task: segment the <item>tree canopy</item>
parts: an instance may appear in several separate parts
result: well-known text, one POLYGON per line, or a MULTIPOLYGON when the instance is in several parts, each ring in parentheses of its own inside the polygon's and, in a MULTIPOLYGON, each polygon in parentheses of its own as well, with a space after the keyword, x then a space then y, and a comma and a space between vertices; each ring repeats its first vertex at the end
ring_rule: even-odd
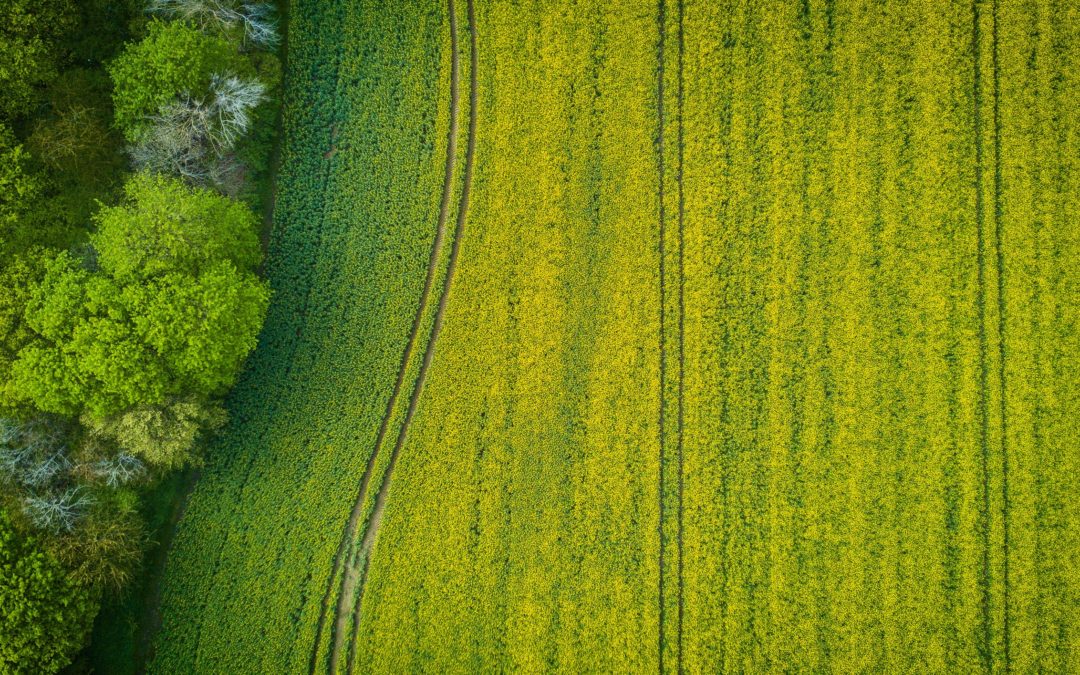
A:
POLYGON ((251 271, 258 265, 262 257, 255 214, 247 206, 206 189, 190 188, 178 180, 147 174, 138 174, 124 188, 125 199, 120 205, 101 209, 95 219, 98 229, 91 239, 101 268, 115 279, 122 281, 147 278, 170 271, 196 274, 223 261, 230 261, 238 270, 251 271))
POLYGON ((171 272, 147 281, 135 280, 125 284, 105 274, 89 272, 66 252, 49 262, 42 283, 35 288, 27 304, 26 321, 39 337, 21 349, 12 367, 14 390, 44 412, 71 414, 87 412, 96 417, 109 416, 139 405, 161 405, 169 395, 192 393, 205 396, 221 393, 232 384, 241 361, 253 347, 268 304, 268 289, 253 273, 240 271, 227 259, 199 273, 171 272))
POLYGON ((74 26, 76 18, 73 0, 4 0, 0 5, 0 89, 4 93, 0 100, 0 116, 11 118, 23 115, 32 108, 38 96, 38 89, 56 76, 64 54, 58 41, 74 26))
POLYGON ((136 141, 146 127, 147 118, 181 94, 201 95, 207 91, 213 74, 242 71, 246 74, 251 68, 237 53, 236 47, 223 37, 208 35, 190 25, 180 21, 170 22, 152 21, 145 39, 128 45, 108 68, 114 83, 113 95, 115 122, 129 141, 136 141))

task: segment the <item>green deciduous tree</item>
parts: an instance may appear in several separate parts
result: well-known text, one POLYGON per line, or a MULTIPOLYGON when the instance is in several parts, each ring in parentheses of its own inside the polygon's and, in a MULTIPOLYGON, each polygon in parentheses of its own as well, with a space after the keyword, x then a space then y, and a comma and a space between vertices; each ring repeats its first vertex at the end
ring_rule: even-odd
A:
POLYGON ((167 23, 155 21, 150 24, 148 34, 142 41, 128 45, 108 68, 114 83, 113 97, 116 123, 129 141, 137 141, 145 128, 147 118, 182 93, 201 96, 207 92, 213 74, 231 72, 249 74, 250 68, 231 43, 224 38, 206 35, 194 27, 179 21, 167 23))
POLYGON ((30 156, 22 144, 18 143, 11 129, 0 123, 0 253, 6 253, 15 249, 20 241, 27 237, 26 226, 23 220, 42 194, 44 187, 44 179, 30 167, 30 156))
POLYGON ((91 434, 98 435, 110 440, 125 451, 141 458, 155 467, 166 469, 176 468, 199 462, 195 450, 200 439, 206 431, 219 429, 226 422, 226 413, 217 401, 204 401, 192 396, 172 398, 161 406, 142 406, 102 420, 98 420, 88 416, 83 420, 91 434))
POLYGON ((251 272, 240 272, 227 260, 197 275, 176 272, 122 286, 112 278, 83 269, 66 253, 53 261, 27 304, 26 322, 41 337, 20 351, 12 367, 13 389, 43 411, 64 414, 84 412, 102 418, 139 405, 162 405, 168 396, 189 393, 205 396, 221 393, 232 384, 241 361, 253 347, 268 303, 268 289, 251 272))
POLYGON ((170 272, 197 273, 222 261, 230 261, 240 270, 252 270, 260 262, 262 254, 257 234, 257 218, 247 206, 206 189, 190 188, 178 180, 140 173, 125 185, 125 201, 118 206, 103 208, 95 219, 99 231, 92 237, 101 268, 115 279, 125 281, 170 272))
POLYGON ((4 513, 0 511, 0 637, 0 671, 19 673, 54 673, 67 665, 88 634, 97 610, 97 600, 94 592, 76 583, 67 576, 59 562, 43 550, 36 540, 16 532, 4 513))
POLYGON ((268 289, 251 272, 239 272, 230 261, 223 261, 195 276, 179 273, 170 273, 141 284, 131 284, 124 289, 123 304, 130 313, 135 335, 161 357, 175 381, 174 390, 208 394, 220 393, 231 385, 240 362, 254 347, 268 303, 268 289))

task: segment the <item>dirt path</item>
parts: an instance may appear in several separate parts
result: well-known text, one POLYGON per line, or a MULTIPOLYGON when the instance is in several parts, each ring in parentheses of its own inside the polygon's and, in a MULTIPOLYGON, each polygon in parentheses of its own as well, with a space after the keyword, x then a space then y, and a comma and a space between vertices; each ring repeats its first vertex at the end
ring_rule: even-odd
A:
POLYGON ((313 674, 317 666, 318 652, 329 615, 329 607, 337 578, 341 574, 341 588, 338 598, 333 629, 333 640, 328 667, 329 672, 335 673, 342 644, 349 600, 355 591, 357 566, 355 554, 349 561, 349 552, 356 538, 375 466, 382 449, 387 433, 419 335, 422 318, 426 311, 434 284, 438 259, 444 244, 449 215, 459 131, 460 85, 460 59, 458 51, 456 18, 453 0, 449 0, 451 49, 450 118, 442 195, 435 234, 423 289, 394 386, 378 431, 375 446, 362 476, 359 490, 334 560, 333 570, 324 594, 308 670, 313 674))
MULTIPOLYGON (((427 375, 434 357, 435 346, 443 325, 451 288, 457 265, 468 210, 475 159, 478 92, 478 59, 474 4, 472 0, 467 0, 470 48, 470 95, 468 135, 462 191, 445 279, 421 366, 409 401, 409 405, 376 498, 375 504, 350 576, 359 583, 352 612, 353 632, 350 643, 347 670, 351 674, 358 635, 367 570, 383 515, 395 465, 405 442, 410 424, 415 414, 427 375)), ((342 629, 350 616, 342 612, 343 604, 339 602, 338 626, 342 629)), ((449 0, 452 32, 456 26, 453 0, 449 0)), ((339 651, 339 640, 335 640, 335 652, 339 651)), ((456 50, 456 36, 453 44, 456 50)), ((336 634, 342 637, 343 631, 336 634)))

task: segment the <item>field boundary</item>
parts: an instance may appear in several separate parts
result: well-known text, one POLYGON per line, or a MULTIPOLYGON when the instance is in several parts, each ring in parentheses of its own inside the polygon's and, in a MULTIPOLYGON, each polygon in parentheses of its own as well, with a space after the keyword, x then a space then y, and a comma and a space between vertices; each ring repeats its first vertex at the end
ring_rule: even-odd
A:
MULTIPOLYGON (((342 610, 349 580, 345 563, 350 546, 355 540, 373 472, 401 391, 434 283, 438 259, 444 242, 452 192, 459 124, 458 117, 460 102, 460 60, 458 52, 454 0, 448 0, 450 17, 451 57, 450 112, 443 189, 437 221, 435 238, 433 242, 425 282, 395 383, 377 434, 375 446, 365 467, 358 493, 334 560, 333 568, 323 597, 309 664, 309 673, 315 673, 320 648, 336 579, 342 573, 342 588, 339 594, 338 613, 342 610)), ((336 630, 328 668, 332 673, 336 667, 337 646, 336 630)))
POLYGON ((143 598, 134 655, 134 671, 139 675, 146 673, 148 664, 152 661, 154 654, 154 640, 161 627, 162 619, 160 607, 164 586, 164 576, 169 554, 180 522, 189 506, 191 496, 201 473, 199 468, 187 468, 179 493, 174 498, 161 541, 157 542, 157 549, 152 557, 149 574, 150 585, 143 598))
MULTIPOLYGON (((352 673, 368 569, 385 508, 394 469, 404 445, 410 425, 417 409, 429 369, 433 361, 436 344, 440 335, 449 301, 450 291, 455 274, 468 211, 475 160, 478 93, 478 55, 474 0, 467 0, 468 29, 470 46, 469 103, 469 121, 462 189, 454 232, 445 277, 425 351, 404 418, 379 489, 358 553, 358 581, 352 613, 353 631, 350 642, 346 672, 352 673)), ((452 23, 454 52, 457 59, 456 12, 453 0, 448 0, 452 23)), ((343 625, 348 614, 337 617, 343 625)))

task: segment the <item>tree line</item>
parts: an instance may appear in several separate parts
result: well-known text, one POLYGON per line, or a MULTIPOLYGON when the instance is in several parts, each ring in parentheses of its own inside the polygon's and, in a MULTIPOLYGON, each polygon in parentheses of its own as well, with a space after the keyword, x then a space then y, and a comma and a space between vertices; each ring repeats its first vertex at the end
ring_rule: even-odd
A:
POLYGON ((273 5, 243 0, 8 0, 0 5, 0 225, 0 608, 0 672, 54 672, 66 667, 85 642, 103 597, 123 591, 141 563, 148 538, 139 510, 139 495, 168 472, 198 463, 207 438, 227 421, 222 401, 255 343, 267 311, 270 287, 257 273, 263 257, 256 211, 267 192, 280 80, 277 21, 273 5))

